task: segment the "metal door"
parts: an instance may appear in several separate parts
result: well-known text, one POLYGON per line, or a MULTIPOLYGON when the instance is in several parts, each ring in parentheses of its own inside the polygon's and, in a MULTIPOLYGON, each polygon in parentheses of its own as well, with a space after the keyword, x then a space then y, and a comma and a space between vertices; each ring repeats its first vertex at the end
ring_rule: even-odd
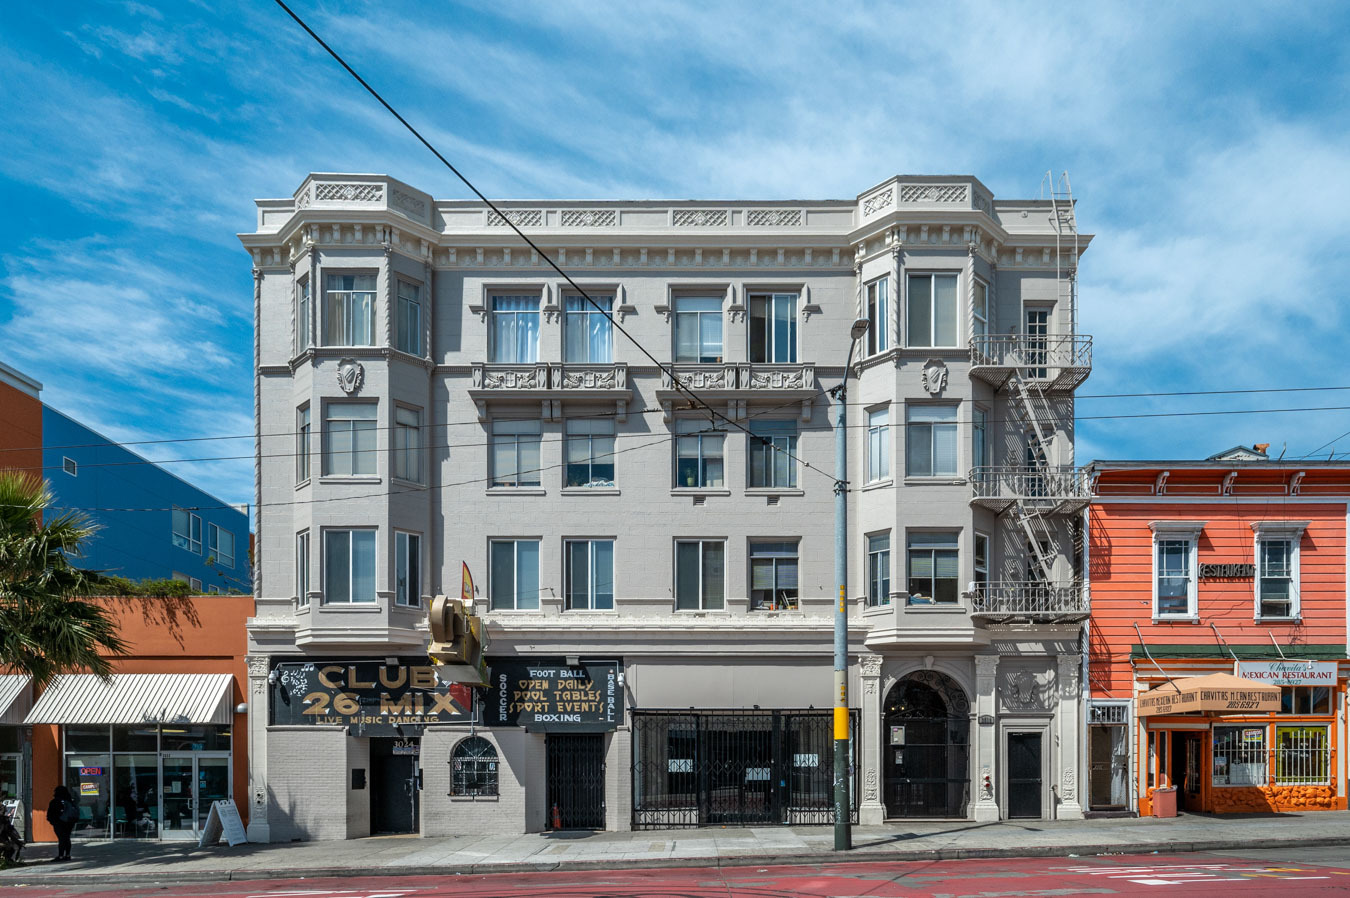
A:
POLYGON ((1022 818, 1039 818, 1043 817, 1042 804, 1043 778, 1042 755, 1042 734, 1023 732, 1007 734, 1008 814, 1009 819, 1022 818))
POLYGON ((161 837, 167 840, 178 839, 198 839, 204 827, 213 802, 231 798, 231 762, 229 754, 179 753, 166 753, 161 756, 160 766, 161 796, 161 837))
POLYGON ((557 830, 601 830, 605 828, 605 736, 601 733, 548 733, 546 739, 548 813, 547 828, 557 830))
POLYGON ((911 718, 887 716, 885 732, 885 803, 888 817, 959 817, 964 815, 969 786, 967 737, 970 720, 963 718, 911 718))
POLYGON ((418 832, 420 739, 371 738, 370 808, 372 833, 385 834, 405 834, 418 832))

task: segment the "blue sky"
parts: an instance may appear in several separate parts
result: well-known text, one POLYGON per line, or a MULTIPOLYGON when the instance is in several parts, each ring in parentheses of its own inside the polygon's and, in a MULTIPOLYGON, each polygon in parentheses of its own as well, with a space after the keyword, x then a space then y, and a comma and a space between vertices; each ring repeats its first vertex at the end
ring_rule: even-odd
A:
MULTIPOLYGON (((1097 234, 1081 270, 1081 329, 1095 338, 1095 370, 1081 392, 1078 458, 1200 457, 1238 443, 1266 442, 1300 456, 1350 430, 1350 411, 1130 419, 1111 416, 1165 412, 1350 406, 1350 390, 1159 398, 1090 398, 1093 394, 1347 386, 1345 266, 1350 237, 1350 10, 1338 3, 942 4, 866 4, 554 2, 432 4, 296 2, 294 6, 491 197, 848 198, 894 173, 974 173, 1003 198, 1036 196, 1047 169, 1071 172, 1082 229, 1097 234)), ((0 182, 7 214, 0 218, 0 359, 43 381, 45 401, 121 440, 251 434, 251 276, 234 234, 254 227, 253 198, 289 195, 309 171, 385 171, 444 198, 467 192, 338 69, 271 2, 11 4, 0 26, 0 182)), ((231 502, 251 501, 250 440, 145 445, 153 459, 242 457, 173 465, 175 471, 231 502)), ((1350 435, 1319 453, 1350 449, 1350 435)))

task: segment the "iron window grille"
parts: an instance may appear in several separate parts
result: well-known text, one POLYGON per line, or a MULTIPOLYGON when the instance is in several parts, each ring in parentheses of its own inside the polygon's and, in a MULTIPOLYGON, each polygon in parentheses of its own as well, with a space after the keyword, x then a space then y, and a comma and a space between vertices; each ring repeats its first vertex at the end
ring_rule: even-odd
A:
POLYGON ((1264 726, 1215 726, 1213 737, 1213 786, 1265 786, 1267 782, 1267 772, 1266 731, 1264 726))
POLYGON ((1327 785, 1330 781, 1328 730, 1327 726, 1277 726, 1274 762, 1276 785, 1327 785))
POLYGON ((495 747, 483 737, 471 736, 458 743, 452 751, 451 763, 451 796, 462 797, 496 797, 498 793, 498 756, 495 747))

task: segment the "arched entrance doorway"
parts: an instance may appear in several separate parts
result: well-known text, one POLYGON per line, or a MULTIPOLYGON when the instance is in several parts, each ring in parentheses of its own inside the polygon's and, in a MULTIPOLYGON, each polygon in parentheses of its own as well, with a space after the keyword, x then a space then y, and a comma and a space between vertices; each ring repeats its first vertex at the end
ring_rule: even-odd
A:
POLYGON ((969 768, 969 701, 964 692, 949 676, 933 671, 919 671, 906 676, 892 686, 883 705, 883 742, 884 802, 888 817, 964 817, 970 793, 969 768))

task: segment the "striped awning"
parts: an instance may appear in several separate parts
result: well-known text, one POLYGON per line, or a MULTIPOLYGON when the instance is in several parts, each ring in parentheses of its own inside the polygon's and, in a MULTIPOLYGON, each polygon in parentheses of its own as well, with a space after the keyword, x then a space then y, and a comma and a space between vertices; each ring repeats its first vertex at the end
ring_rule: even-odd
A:
POLYGON ((31 707, 32 701, 31 679, 27 675, 15 674, 2 674, 0 678, 0 725, 20 725, 31 707))
POLYGON ((91 674, 58 675, 40 696, 25 720, 26 724, 138 724, 149 723, 228 724, 232 721, 230 700, 233 676, 229 674, 116 674, 107 682, 91 674))

